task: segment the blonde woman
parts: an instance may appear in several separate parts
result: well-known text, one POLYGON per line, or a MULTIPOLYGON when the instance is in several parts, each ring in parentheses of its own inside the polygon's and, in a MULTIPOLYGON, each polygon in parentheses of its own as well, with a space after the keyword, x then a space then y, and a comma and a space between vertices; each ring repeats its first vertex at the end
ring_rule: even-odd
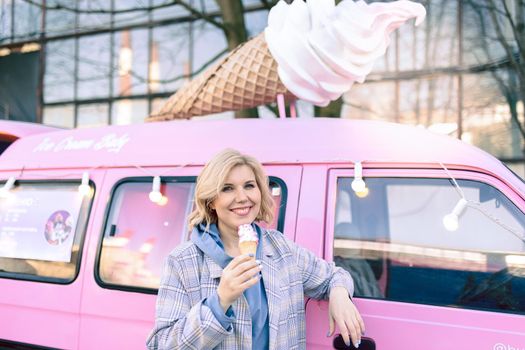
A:
POLYGON ((268 180, 260 163, 252 157, 227 148, 208 162, 197 179, 195 195, 195 209, 189 217, 189 225, 192 229, 190 241, 178 246, 168 257, 158 294, 155 326, 147 341, 148 349, 222 349, 229 350, 276 349, 282 350, 305 349, 305 321, 304 296, 329 300, 329 337, 337 325, 346 343, 358 347, 364 328, 362 318, 350 298, 353 292, 353 280, 347 272, 319 258, 285 238, 279 231, 262 229, 256 222, 272 222, 273 202, 269 191, 268 180), (238 226, 250 223, 260 237, 255 257, 241 254, 239 248, 238 226))

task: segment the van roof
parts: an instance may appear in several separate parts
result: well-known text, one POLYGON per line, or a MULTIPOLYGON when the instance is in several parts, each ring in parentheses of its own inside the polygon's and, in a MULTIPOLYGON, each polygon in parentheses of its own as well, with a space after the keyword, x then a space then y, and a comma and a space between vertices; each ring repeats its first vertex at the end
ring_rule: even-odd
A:
POLYGON ((300 118, 294 119, 183 120, 129 125, 56 131, 52 133, 32 135, 19 139, 0 156, 0 170, 15 169, 87 168, 102 167, 203 165, 212 155, 225 148, 230 147, 254 156, 263 163, 283 163, 288 164, 363 161, 364 166, 385 166, 403 163, 420 167, 439 168, 439 161, 452 168, 483 170, 490 173, 501 173, 522 183, 494 157, 483 151, 454 138, 436 134, 419 127, 376 121, 340 119, 336 118, 300 118))
POLYGON ((30 135, 60 130, 59 128, 49 126, 35 123, 15 121, 5 120, 0 120, 0 140, 10 141, 14 141, 16 139, 30 135))

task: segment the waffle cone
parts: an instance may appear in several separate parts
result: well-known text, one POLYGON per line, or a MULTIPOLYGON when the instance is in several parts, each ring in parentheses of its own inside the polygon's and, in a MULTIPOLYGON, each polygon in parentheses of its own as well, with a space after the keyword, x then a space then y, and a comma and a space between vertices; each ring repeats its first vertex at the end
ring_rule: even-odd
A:
POLYGON ((254 241, 244 241, 239 243, 239 247, 241 254, 253 254, 255 257, 258 242, 254 241))
POLYGON ((263 32, 257 36, 239 46, 227 55, 224 59, 208 69, 192 80, 187 83, 171 96, 159 112, 148 117, 145 121, 155 121, 185 118, 234 110, 240 110, 274 102, 278 94, 283 94, 291 100, 293 96, 280 81, 277 70, 277 64, 269 51, 263 32))

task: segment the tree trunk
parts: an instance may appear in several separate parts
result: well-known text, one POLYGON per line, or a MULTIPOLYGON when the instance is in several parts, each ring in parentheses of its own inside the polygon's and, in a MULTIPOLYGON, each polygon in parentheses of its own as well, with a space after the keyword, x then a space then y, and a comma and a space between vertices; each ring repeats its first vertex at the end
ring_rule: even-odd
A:
MULTIPOLYGON (((231 51, 248 39, 248 35, 245 24, 244 17, 244 10, 242 0, 216 0, 221 12, 223 23, 225 27, 224 33, 227 41, 229 51, 231 51)), ((235 112, 235 118, 258 118, 258 112, 256 108, 241 110, 235 112)))
POLYGON ((339 118, 341 117, 341 113, 343 104, 343 97, 340 97, 340 98, 336 100, 331 102, 328 106, 324 107, 320 107, 316 106, 314 108, 314 116, 317 117, 339 118))

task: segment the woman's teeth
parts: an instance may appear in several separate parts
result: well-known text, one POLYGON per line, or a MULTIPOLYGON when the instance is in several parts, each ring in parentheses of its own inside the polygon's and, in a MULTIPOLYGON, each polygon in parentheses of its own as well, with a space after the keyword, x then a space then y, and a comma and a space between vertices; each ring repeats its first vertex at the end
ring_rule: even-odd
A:
POLYGON ((238 215, 244 215, 248 214, 248 213, 250 209, 250 207, 248 207, 244 208, 232 209, 232 211, 238 215))

